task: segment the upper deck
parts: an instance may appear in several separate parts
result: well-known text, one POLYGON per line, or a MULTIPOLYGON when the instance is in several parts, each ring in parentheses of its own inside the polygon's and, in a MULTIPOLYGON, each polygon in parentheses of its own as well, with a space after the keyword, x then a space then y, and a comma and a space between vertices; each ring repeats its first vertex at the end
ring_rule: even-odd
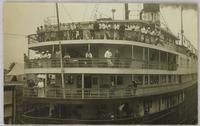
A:
POLYGON ((185 45, 180 45, 179 38, 168 31, 160 27, 153 23, 147 21, 139 20, 108 20, 100 21, 102 20, 98 21, 89 22, 67 23, 62 23, 61 22, 59 32, 57 25, 47 25, 41 26, 37 30, 37 34, 33 34, 28 36, 28 40, 29 46, 30 49, 34 49, 38 47, 48 45, 57 44, 56 40, 57 41, 63 41, 63 40, 73 44, 73 40, 87 40, 82 43, 91 43, 88 40, 122 40, 138 42, 149 44, 155 46, 161 46, 164 48, 178 52, 186 55, 189 54, 187 53, 196 55, 197 54, 195 48, 187 40, 185 45), (55 43, 50 43, 42 44, 40 43, 49 42, 54 42, 55 40, 55 43))

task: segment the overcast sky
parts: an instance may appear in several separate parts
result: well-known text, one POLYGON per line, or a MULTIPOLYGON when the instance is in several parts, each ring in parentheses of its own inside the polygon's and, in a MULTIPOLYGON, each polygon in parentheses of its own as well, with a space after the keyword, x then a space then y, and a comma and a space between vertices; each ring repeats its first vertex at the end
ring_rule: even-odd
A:
MULTIPOLYGON (((9 64, 12 62, 23 62, 23 53, 27 53, 28 44, 27 40, 24 36, 35 33, 37 27, 44 24, 44 19, 47 17, 52 17, 52 18, 56 16, 55 3, 4 3, 3 13, 4 47, 4 68, 8 68, 9 64)), ((60 22, 64 22, 81 21, 93 20, 97 9, 97 17, 99 17, 101 12, 101 17, 111 17, 112 13, 111 14, 111 9, 116 8, 115 19, 124 19, 124 5, 121 3, 114 4, 112 3, 103 4, 95 3, 88 4, 90 3, 59 3, 60 22)), ((190 8, 186 8, 183 13, 184 27, 184 31, 187 38, 192 41, 193 45, 197 46, 197 10, 190 8)), ((161 20, 165 19, 165 21, 173 33, 177 34, 180 30, 180 8, 177 6, 173 6, 169 5, 167 6, 162 6, 161 11, 162 15, 161 20)), ((133 12, 137 13, 139 12, 134 10, 139 10, 142 8, 142 4, 129 4, 129 9, 133 12)), ((131 19, 136 14, 132 13, 130 17, 131 19)))

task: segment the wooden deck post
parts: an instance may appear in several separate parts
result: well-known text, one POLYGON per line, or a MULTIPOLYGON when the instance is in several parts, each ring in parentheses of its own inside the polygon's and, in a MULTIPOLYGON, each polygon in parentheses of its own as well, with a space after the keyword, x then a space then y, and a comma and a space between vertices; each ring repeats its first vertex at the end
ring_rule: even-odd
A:
POLYGON ((84 74, 82 74, 82 99, 84 99, 84 74))

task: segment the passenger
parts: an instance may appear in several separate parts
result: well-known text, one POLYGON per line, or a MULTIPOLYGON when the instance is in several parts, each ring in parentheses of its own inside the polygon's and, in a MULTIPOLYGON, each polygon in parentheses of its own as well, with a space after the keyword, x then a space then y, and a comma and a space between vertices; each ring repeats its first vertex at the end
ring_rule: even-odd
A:
POLYGON ((112 51, 111 53, 110 49, 107 49, 104 55, 105 59, 106 58, 108 65, 109 66, 113 66, 113 64, 111 60, 112 56, 112 51))
POLYGON ((146 36, 145 40, 146 38, 146 43, 151 43, 151 38, 150 34, 151 32, 151 28, 149 26, 146 31, 146 36))
POLYGON ((61 54, 60 51, 56 51, 55 59, 56 58, 60 58, 61 54))
POLYGON ((37 38, 40 43, 42 40, 41 36, 41 32, 40 27, 37 27, 37 31, 36 32, 38 37, 37 38))
POLYGON ((42 78, 39 78, 39 81, 37 85, 38 89, 38 97, 45 97, 44 87, 44 83, 42 78))
POLYGON ((51 57, 51 55, 47 49, 46 54, 46 56, 49 60, 51 57))
POLYGON ((83 37, 83 29, 80 23, 78 24, 79 28, 79 39, 81 39, 82 41, 83 37))
POLYGON ((44 32, 45 30, 44 34, 45 36, 44 41, 49 41, 50 39, 50 32, 49 34, 50 31, 49 26, 45 24, 44 27, 44 32))
POLYGON ((146 34, 147 32, 145 27, 143 26, 141 29, 141 41, 144 42, 145 42, 146 34))
POLYGON ((158 45, 156 44, 160 43, 160 37, 161 33, 160 30, 155 29, 155 44, 158 45))
POLYGON ((29 60, 28 56, 24 53, 24 61, 26 62, 30 61, 29 60))
POLYGON ((135 27, 136 40, 137 41, 141 41, 141 35, 140 26, 137 24, 135 27))
POLYGON ((107 39, 106 36, 106 31, 108 26, 106 25, 108 24, 102 23, 101 26, 100 30, 101 28, 101 39, 107 39))
POLYGON ((114 40, 118 40, 119 38, 119 24, 114 24, 114 40))
POLYGON ((79 27, 77 24, 76 28, 75 33, 76 31, 75 39, 78 40, 80 38, 79 27))
POLYGON ((132 31, 131 26, 130 24, 126 24, 125 29, 125 39, 127 40, 131 40, 132 31))
POLYGON ((150 33, 150 39, 151 37, 150 42, 151 43, 155 43, 155 30, 152 30, 150 33))
POLYGON ((124 39, 125 27, 125 25, 124 24, 120 24, 119 29, 119 39, 122 40, 124 39))
POLYGON ((70 60, 71 56, 70 57, 69 53, 65 53, 64 58, 63 56, 64 60, 65 65, 69 66, 68 65, 70 64, 70 60))
POLYGON ((50 27, 50 39, 51 41, 55 41, 56 39, 56 26, 52 25, 50 27))
POLYGON ((73 22, 70 26, 70 39, 73 40, 75 39, 76 35, 76 26, 73 22))
POLYGON ((43 26, 40 26, 41 38, 42 43, 45 39, 45 32, 43 26))
POLYGON ((99 38, 100 32, 99 34, 100 30, 99 32, 100 28, 100 24, 99 23, 95 21, 94 26, 94 31, 95 35, 94 33, 94 39, 99 39, 100 37, 99 38))
POLYGON ((64 40, 68 40, 69 38, 69 25, 65 23, 64 26, 63 31, 64 29, 63 34, 63 38, 64 40))
POLYGON ((88 28, 90 31, 90 33, 91 39, 95 39, 95 32, 93 23, 89 22, 89 24, 88 28))
POLYGON ((36 50, 34 59, 41 59, 41 56, 38 50, 37 52, 36 50))
POLYGON ((64 59, 70 59, 72 57, 68 54, 70 53, 66 53, 64 56, 64 59))
POLYGON ((86 59, 86 64, 88 64, 90 66, 92 64, 92 60, 93 56, 91 52, 88 50, 85 55, 85 57, 87 60, 86 59))
POLYGON ((131 40, 136 40, 136 36, 135 27, 137 27, 133 24, 129 27, 131 27, 131 40))
POLYGON ((106 24, 105 35, 106 35, 106 39, 111 39, 111 24, 106 24))

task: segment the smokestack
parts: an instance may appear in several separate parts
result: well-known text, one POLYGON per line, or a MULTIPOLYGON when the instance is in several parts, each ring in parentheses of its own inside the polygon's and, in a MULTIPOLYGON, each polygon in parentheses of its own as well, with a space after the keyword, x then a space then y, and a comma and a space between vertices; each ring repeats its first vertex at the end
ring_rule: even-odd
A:
POLYGON ((128 3, 125 3, 125 20, 129 20, 129 16, 128 3))

